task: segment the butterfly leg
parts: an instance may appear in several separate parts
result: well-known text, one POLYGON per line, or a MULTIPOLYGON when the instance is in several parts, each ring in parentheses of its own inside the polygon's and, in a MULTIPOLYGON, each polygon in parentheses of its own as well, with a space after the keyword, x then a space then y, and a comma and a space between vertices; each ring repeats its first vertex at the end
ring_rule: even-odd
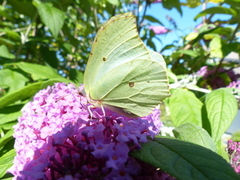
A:
POLYGON ((101 107, 104 117, 106 117, 106 115, 103 105, 101 105, 101 107))
POLYGON ((91 110, 92 106, 93 107, 95 106, 91 105, 89 107, 88 105, 88 110, 90 115, 90 119, 93 119, 93 114, 91 110))

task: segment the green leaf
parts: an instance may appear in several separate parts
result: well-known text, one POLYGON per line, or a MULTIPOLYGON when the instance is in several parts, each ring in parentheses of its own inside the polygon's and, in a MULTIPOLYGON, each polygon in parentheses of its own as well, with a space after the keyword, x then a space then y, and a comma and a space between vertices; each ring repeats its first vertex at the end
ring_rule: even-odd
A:
POLYGON ((186 36, 185 39, 188 41, 190 41, 197 38, 199 34, 198 32, 192 32, 186 36))
POLYGON ((179 50, 175 52, 172 54, 173 59, 174 58, 178 58, 179 56, 179 55, 183 54, 188 55, 194 57, 200 56, 199 55, 199 53, 195 51, 191 50, 179 50))
POLYGON ((59 64, 59 61, 56 55, 56 51, 53 51, 46 47, 41 46, 40 48, 40 52, 43 59, 43 60, 53 68, 58 68, 59 64))
POLYGON ((50 79, 53 78, 62 78, 57 72, 56 70, 48 66, 45 66, 37 64, 28 63, 24 62, 14 64, 16 65, 21 69, 27 73, 30 73, 32 77, 33 80, 50 79))
POLYGON ((34 7, 32 3, 32 0, 31 1, 27 1, 23 0, 25 1, 20 0, 22 1, 16 0, 18 1, 14 0, 8 0, 8 1, 12 6, 13 11, 16 11, 20 13, 21 14, 23 14, 32 18, 33 18, 36 13, 36 9, 34 7))
POLYGON ((70 69, 69 73, 70 79, 76 83, 77 84, 82 84, 83 82, 83 72, 79 71, 75 69, 70 69))
POLYGON ((213 139, 216 143, 220 140, 223 134, 228 128, 231 124, 233 120, 236 115, 238 109, 237 102, 235 98, 228 89, 222 88, 221 89, 215 90, 208 94, 206 97, 205 103, 209 121, 211 129, 211 132, 209 132, 213 139))
POLYGON ((219 35, 218 35, 214 37, 211 41, 209 46, 211 51, 210 50, 210 55, 211 57, 215 57, 222 58, 229 54, 233 49, 231 48, 231 44, 229 44, 225 43, 219 35))
POLYGON ((203 25, 202 23, 202 26, 196 30, 201 34, 204 34, 209 33, 215 31, 215 28, 216 30, 219 26, 214 25, 216 24, 208 24, 204 23, 203 25))
POLYGON ((216 7, 212 7, 205 10, 201 12, 197 15, 194 18, 194 20, 198 19, 200 17, 205 16, 209 14, 229 14, 235 16, 237 16, 238 13, 233 9, 232 8, 228 8, 220 6, 216 7))
POLYGON ((173 9, 171 8, 176 8, 178 12, 182 15, 182 11, 181 6, 179 0, 162 0, 163 7, 169 10, 173 9))
POLYGON ((10 93, 0 98, 0 108, 2 108, 6 106, 11 104, 20 100, 24 100, 31 97, 37 92, 39 91, 41 86, 44 83, 42 82, 36 82, 38 83, 31 84, 27 86, 26 86, 23 88, 12 93, 10 93))
POLYGON ((0 157, 0 178, 1 178, 5 175, 7 170, 13 165, 13 161, 14 157, 16 154, 14 149, 11 150, 7 152, 7 153, 0 157))
POLYGON ((16 32, 6 27, 7 28, 0 28, 0 32, 2 32, 6 33, 7 37, 11 39, 14 39, 20 41, 21 38, 19 34, 16 32))
POLYGON ((62 27, 63 27, 65 16, 64 12, 54 7, 53 6, 51 3, 38 3, 40 4, 36 5, 38 11, 41 19, 44 24, 50 29, 54 37, 57 38, 58 35, 62 27))
POLYGON ((220 156, 214 152, 208 149, 201 146, 186 142, 173 139, 161 138, 157 138, 152 141, 147 142, 142 144, 142 148, 132 154, 134 157, 166 172, 175 177, 179 180, 211 180, 215 179, 224 180, 235 180, 240 179, 240 176, 234 172, 233 168, 220 156))
POLYGON ((201 101, 197 99, 195 95, 191 92, 186 90, 181 89, 177 89, 173 91, 172 95, 169 99, 169 103, 170 113, 172 121, 175 126, 176 127, 182 124, 189 122, 197 125, 200 126, 202 125, 201 112, 202 105, 201 101))
POLYGON ((46 81, 41 85, 41 89, 44 89, 48 87, 48 86, 52 86, 56 83, 58 82, 62 82, 67 84, 68 83, 73 83, 73 81, 63 78, 54 78, 56 79, 51 79, 47 81, 46 81))
POLYGON ((0 38, 0 44, 5 44, 9 46, 14 46, 16 43, 15 42, 5 38, 1 37, 0 38))
POLYGON ((211 57, 217 57, 221 58, 223 57, 222 46, 222 42, 220 37, 219 36, 215 36, 217 37, 214 37, 210 43, 209 48, 210 46, 211 52, 211 57))
POLYGON ((13 139, 12 134, 13 136, 14 130, 13 128, 7 132, 0 140, 0 147, 2 147, 6 144, 11 140, 13 139))
POLYGON ((28 80, 27 78, 20 73, 16 72, 18 71, 13 71, 9 69, 2 69, 4 70, 0 70, 0 77, 1 79, 0 83, 0 87, 5 88, 9 88, 8 93, 14 92, 15 91, 21 88, 23 88, 28 80))
MULTIPOLYGON (((14 22, 12 21, 14 21, 14 17, 13 17, 9 14, 7 9, 9 9, 3 5, 5 4, 1 5, 0 6, 0 15, 5 18, 6 18, 5 22, 7 22, 7 20, 14 22)), ((2 23, 1 25, 3 25, 2 23)))
POLYGON ((155 45, 152 40, 153 39, 148 39, 146 44, 147 44, 148 47, 151 47, 155 52, 156 50, 156 49, 155 45))
POLYGON ((206 130, 194 124, 190 123, 186 123, 186 124, 181 125, 173 130, 174 136, 178 139, 196 144, 207 148, 213 150, 211 151, 217 152, 216 147, 214 142, 206 130))
POLYGON ((0 57, 6 58, 9 59, 14 59, 15 57, 15 55, 11 54, 8 49, 6 45, 1 45, 0 48, 0 57))
POLYGON ((163 26, 163 24, 156 18, 152 16, 147 15, 145 16, 144 17, 144 18, 151 22, 155 22, 158 23, 163 26))
MULTIPOLYGON (((187 0, 187 1, 186 5, 191 8, 194 8, 202 4, 200 0, 187 0)), ((184 3, 184 5, 185 5, 185 4, 184 3)))
POLYGON ((0 109, 0 125, 1 125, 11 122, 15 121, 20 115, 21 117, 21 113, 20 111, 24 104, 20 104, 16 105, 4 107, 3 109, 0 109))
POLYGON ((119 0, 106 0, 111 4, 117 6, 119 6, 120 2, 119 4, 119 0))
POLYGON ((222 137, 217 144, 216 142, 215 145, 216 143, 217 153, 218 154, 224 158, 225 160, 229 162, 229 155, 227 151, 226 150, 226 146, 223 142, 222 137))

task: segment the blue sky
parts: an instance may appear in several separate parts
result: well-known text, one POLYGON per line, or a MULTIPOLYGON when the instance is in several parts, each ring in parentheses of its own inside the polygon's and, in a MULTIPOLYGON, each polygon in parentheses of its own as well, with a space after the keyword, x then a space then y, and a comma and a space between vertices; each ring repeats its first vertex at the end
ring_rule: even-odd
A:
MULTIPOLYGON (((157 51, 159 51, 163 47, 168 44, 170 44, 175 40, 180 40, 179 36, 184 36, 188 34, 194 30, 194 28, 202 22, 202 18, 198 18, 195 22, 194 17, 203 10, 201 5, 195 8, 191 8, 183 6, 182 7, 182 13, 183 11, 182 17, 180 14, 176 9, 168 10, 162 7, 162 3, 155 3, 150 6, 152 7, 148 9, 146 14, 148 15, 152 15, 163 23, 165 27, 169 29, 173 29, 173 27, 170 22, 169 23, 166 17, 166 15, 167 15, 174 19, 178 27, 178 29, 171 32, 165 35, 158 35, 162 42, 162 44, 158 41, 154 41, 157 46, 157 51)), ((215 20, 216 19, 227 19, 231 16, 225 15, 214 15, 215 20)), ((208 3, 207 7, 217 6, 215 5, 217 4, 209 3, 208 3)), ((160 25, 156 23, 157 24, 150 24, 153 25, 160 25)))
MULTIPOLYGON (((179 40, 179 36, 183 36, 193 31, 194 27, 201 23, 202 18, 200 18, 196 21, 192 20, 200 11, 201 13, 201 6, 194 8, 182 7, 183 15, 181 16, 179 12, 175 9, 169 10, 163 8, 161 3, 156 3, 151 5, 151 7, 147 12, 148 15, 151 15, 158 19, 163 23, 165 27, 169 29, 173 29, 173 27, 166 17, 167 15, 174 19, 178 27, 178 29, 171 32, 165 35, 159 35, 159 38, 162 40, 163 44, 158 43, 158 50, 162 48, 164 46, 171 43, 175 40, 179 40)), ((154 25, 158 25, 160 24, 156 24, 154 25)))

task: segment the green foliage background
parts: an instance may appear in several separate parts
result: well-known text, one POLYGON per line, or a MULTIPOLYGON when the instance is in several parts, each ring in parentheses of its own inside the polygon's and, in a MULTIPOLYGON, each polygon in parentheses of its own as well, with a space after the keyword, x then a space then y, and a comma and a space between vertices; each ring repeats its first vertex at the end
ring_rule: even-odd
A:
MULTIPOLYGON (((156 49, 153 39, 160 40, 158 36, 143 23, 144 20, 161 25, 161 17, 153 17, 146 14, 146 10, 155 4, 154 0, 138 0, 134 4, 132 0, 49 0, 0 0, 0 7, 0 163, 0 178, 6 178, 11 176, 5 172, 11 165, 14 154, 13 147, 14 141, 12 137, 14 125, 21 114, 20 110, 39 90, 53 84, 55 82, 70 82, 78 85, 83 83, 83 74, 94 37, 100 25, 114 15, 127 12, 133 12, 137 18, 137 25, 142 39, 149 48, 156 49)), ((164 8, 170 10, 175 8, 180 14, 184 14, 181 7, 193 8, 210 2, 214 3, 214 7, 205 9, 192 19, 203 18, 203 25, 196 31, 178 39, 184 43, 180 45, 170 44, 161 48, 160 53, 171 50, 171 54, 164 57, 169 68, 170 82, 174 83, 184 75, 194 73, 205 65, 213 65, 219 68, 224 67, 230 69, 237 67, 239 63, 223 61, 230 52, 240 53, 239 33, 240 21, 240 0, 188 0, 184 1, 176 0, 161 0, 164 8), (227 14, 231 16, 228 20, 212 19, 219 14, 227 14)), ((176 138, 204 146, 226 157, 222 152, 222 146, 219 142, 222 135, 230 125, 237 111, 236 98, 227 90, 216 90, 206 96, 202 93, 196 92, 192 93, 186 88, 172 91, 172 97, 166 100, 165 104, 170 108, 170 119, 176 128, 174 132, 176 138), (199 134, 207 141, 199 142, 199 134), (193 138, 183 133, 187 129, 193 138), (222 102, 229 101, 227 105, 222 102)), ((180 158, 186 158, 179 153, 180 158)), ((180 177, 170 170, 176 177, 180 177)), ((148 162, 151 163, 152 156, 148 162)))

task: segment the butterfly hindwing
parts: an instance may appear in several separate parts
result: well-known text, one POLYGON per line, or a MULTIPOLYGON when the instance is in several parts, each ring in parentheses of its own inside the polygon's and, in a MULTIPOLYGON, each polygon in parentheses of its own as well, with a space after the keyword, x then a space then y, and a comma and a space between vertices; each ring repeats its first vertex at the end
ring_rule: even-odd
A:
POLYGON ((138 60, 131 61, 121 65, 113 69, 103 76, 101 80, 106 83, 99 82, 95 84, 96 91, 92 91, 91 97, 94 99, 102 99, 102 105, 109 105, 121 108, 138 116, 144 116, 150 113, 152 109, 154 109, 165 97, 169 95, 168 83, 165 70, 160 64, 155 62, 156 61, 148 60, 136 59, 138 60))

